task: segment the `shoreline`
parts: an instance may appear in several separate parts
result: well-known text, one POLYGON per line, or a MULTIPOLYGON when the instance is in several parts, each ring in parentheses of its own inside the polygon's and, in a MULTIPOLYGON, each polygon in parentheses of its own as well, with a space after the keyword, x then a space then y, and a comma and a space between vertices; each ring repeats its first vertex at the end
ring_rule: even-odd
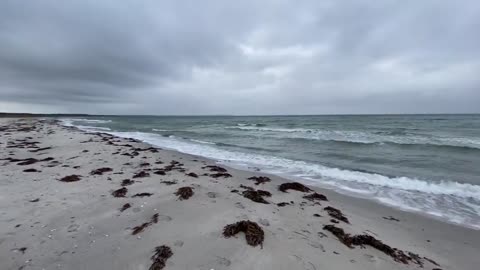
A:
MULTIPOLYGON (((158 149, 159 153, 141 152, 134 158, 113 153, 127 151, 121 145, 131 144, 144 149, 153 147, 149 144, 116 137, 106 139, 102 136, 36 119, 27 119, 24 125, 39 125, 38 130, 19 132, 2 132, 2 146, 13 140, 39 140, 39 147, 53 147, 34 154, 29 150, 13 148, 8 150, 3 147, 1 158, 12 156, 16 158, 52 157, 61 163, 51 167, 42 162, 32 165, 42 172, 27 173, 22 170, 29 168, 2 161, 0 203, 7 205, 1 214, 0 233, 7 236, 0 239, 0 268, 8 269, 50 267, 59 264, 66 269, 86 269, 77 263, 88 261, 89 269, 148 269, 153 248, 164 242, 172 248, 174 256, 167 260, 166 269, 419 269, 419 265, 411 261, 407 264, 396 261, 384 253, 371 247, 350 249, 329 232, 324 229, 324 225, 333 225, 353 234, 368 234, 393 247, 420 255, 424 269, 474 269, 480 261, 475 255, 480 249, 480 234, 476 230, 377 203, 372 200, 347 196, 336 191, 308 185, 315 192, 325 195, 329 201, 311 202, 302 198, 305 194, 297 191, 279 192, 278 185, 292 181, 272 174, 242 170, 202 157, 165 149, 158 149), (246 219, 258 222, 266 234, 262 249, 248 246, 242 234, 229 240, 221 236, 222 228, 229 223, 246 219), (140 170, 151 174, 126 188, 150 191, 154 196, 137 199, 112 197, 109 193, 118 188, 123 178, 129 178, 140 170), (160 159, 167 165, 170 159, 184 163, 184 170, 198 174, 198 178, 185 176, 184 172, 174 170, 163 175, 152 174, 152 161, 160 159), (273 196, 266 198, 269 204, 257 203, 231 191, 240 189, 239 185, 270 191, 273 196), (142 234, 146 237, 131 237, 127 228, 147 220, 157 209, 162 209, 169 214, 162 213, 142 234), (189 200, 179 201, 173 194, 181 184, 193 187, 194 194, 189 200), (232 178, 213 178, 202 166, 218 166, 225 167, 232 178), (340 210, 350 220, 350 225, 331 217, 323 208, 330 205, 340 210), (67 173, 63 171, 81 174, 81 181, 69 183, 56 181, 67 173), (114 171, 96 176, 91 175, 92 170, 102 167, 103 162, 114 171), (267 176, 270 182, 257 185, 246 179, 253 176, 267 176), (42 192, 50 204, 39 209, 33 200, 45 201, 37 192, 42 192), (104 236, 93 239, 89 225, 102 230, 104 236), (118 208, 126 201, 132 202, 134 208, 119 213, 118 208), (85 236, 89 241, 79 240, 72 248, 70 233, 78 240, 85 236), (78 222, 71 222, 65 213, 72 214, 78 222), (128 243, 133 241, 136 251, 131 253, 128 243), (14 199, 7 191, 26 197, 14 199), (178 182, 171 186, 156 180, 178 182), (69 229, 74 224, 73 231, 59 229, 64 225, 69 229), (27 250, 19 251, 20 244, 26 245, 27 250), (59 252, 55 255, 42 253, 49 251, 59 252), (143 169, 138 164, 151 163, 143 169), (22 183, 15 183, 12 179, 22 179, 22 183), (137 166, 124 165, 135 161, 137 166), (283 202, 288 203, 282 207, 275 205, 283 202), (109 259, 118 259, 114 266, 109 259), (20 219, 23 225, 15 228, 20 219), (42 182, 42 186, 29 187, 42 182), (78 156, 71 160, 74 151, 78 156), (35 223, 43 224, 38 228, 35 223)), ((2 125, 19 123, 0 119, 2 125)))
MULTIPOLYGON (((328 190, 349 197, 366 200, 385 206, 389 208, 418 215, 442 222, 455 225, 466 228, 472 229, 480 232, 480 223, 469 224, 464 221, 459 221, 447 216, 443 216, 438 212, 427 211, 403 205, 393 202, 382 200, 388 198, 381 198, 373 197, 369 198, 369 195, 353 192, 343 188, 333 185, 323 184, 312 179, 308 179, 291 175, 270 173, 254 166, 246 165, 234 165, 231 161, 219 160, 178 150, 173 148, 165 148, 163 149, 175 153, 179 153, 194 157, 202 158, 206 160, 220 164, 236 170, 245 171, 252 173, 261 173, 265 175, 277 177, 286 181, 298 181, 308 186, 319 188, 323 190, 328 190)), ((109 130, 103 130, 103 127, 89 126, 79 127, 74 125, 69 122, 64 122, 65 119, 58 119, 60 125, 62 126, 71 127, 90 134, 103 133, 123 138, 129 138, 138 140, 153 147, 166 147, 161 145, 157 145, 148 141, 129 136, 122 136, 118 134, 120 132, 109 130)), ((155 133, 146 133, 149 134, 157 134, 155 133)))

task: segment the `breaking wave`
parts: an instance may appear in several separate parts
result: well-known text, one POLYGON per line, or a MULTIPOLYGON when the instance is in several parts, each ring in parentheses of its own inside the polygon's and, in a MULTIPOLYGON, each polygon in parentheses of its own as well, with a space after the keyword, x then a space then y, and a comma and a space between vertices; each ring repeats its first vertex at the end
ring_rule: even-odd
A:
POLYGON ((266 133, 266 135, 283 138, 296 138, 305 139, 356 143, 361 144, 380 144, 387 143, 403 145, 430 145, 437 146, 460 147, 465 148, 480 149, 480 139, 472 138, 432 137, 410 134, 408 134, 404 131, 379 132, 373 133, 358 131, 348 131, 344 130, 340 131, 297 128, 280 128, 268 127, 246 126, 231 126, 226 129, 235 129, 245 131, 266 133))

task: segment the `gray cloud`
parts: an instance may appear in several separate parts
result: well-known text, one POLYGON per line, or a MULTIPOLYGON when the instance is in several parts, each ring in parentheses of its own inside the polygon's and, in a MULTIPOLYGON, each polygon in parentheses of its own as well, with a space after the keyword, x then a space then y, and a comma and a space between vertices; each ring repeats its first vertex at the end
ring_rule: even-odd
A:
POLYGON ((450 2, 429 0, 421 1, 257 1, 240 1, 234 4, 222 1, 83 1, 74 3, 63 1, 30 1, 26 3, 8 0, 0 2, 0 111, 71 112, 127 114, 271 114, 480 112, 480 38, 477 33, 480 28, 480 5, 475 1, 450 2))

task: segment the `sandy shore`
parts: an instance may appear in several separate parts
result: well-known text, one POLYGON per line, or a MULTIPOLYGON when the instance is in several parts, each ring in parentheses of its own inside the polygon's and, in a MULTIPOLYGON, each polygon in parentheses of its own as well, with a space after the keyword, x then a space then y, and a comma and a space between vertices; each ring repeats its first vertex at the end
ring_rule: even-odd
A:
POLYGON ((0 119, 0 269, 163 269, 263 269, 456 269, 474 270, 480 266, 480 232, 430 219, 416 214, 400 211, 365 200, 344 196, 328 190, 298 185, 286 185, 306 192, 289 189, 285 192, 279 191, 279 185, 290 182, 274 176, 237 170, 222 165, 218 167, 215 161, 152 147, 143 143, 102 134, 90 134, 71 128, 62 127, 51 120, 25 119, 0 119), (243 232, 227 237, 241 229, 247 229, 247 235, 243 232), (265 176, 256 180, 248 180, 253 176, 265 176), (224 227, 242 221, 235 226, 224 227))

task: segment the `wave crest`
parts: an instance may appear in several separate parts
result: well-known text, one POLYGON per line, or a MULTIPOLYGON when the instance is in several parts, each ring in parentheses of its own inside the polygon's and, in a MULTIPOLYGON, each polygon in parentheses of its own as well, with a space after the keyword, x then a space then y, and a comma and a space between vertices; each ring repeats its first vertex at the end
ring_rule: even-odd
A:
POLYGON ((315 129, 293 128, 255 127, 257 126, 231 126, 225 128, 253 132, 257 131, 261 132, 272 133, 272 137, 287 138, 343 142, 363 144, 381 144, 388 143, 402 145, 428 145, 480 149, 480 140, 472 138, 438 137, 431 137, 409 134, 405 131, 396 130, 389 132, 373 132, 373 133, 358 131, 336 130, 321 130, 315 129))

